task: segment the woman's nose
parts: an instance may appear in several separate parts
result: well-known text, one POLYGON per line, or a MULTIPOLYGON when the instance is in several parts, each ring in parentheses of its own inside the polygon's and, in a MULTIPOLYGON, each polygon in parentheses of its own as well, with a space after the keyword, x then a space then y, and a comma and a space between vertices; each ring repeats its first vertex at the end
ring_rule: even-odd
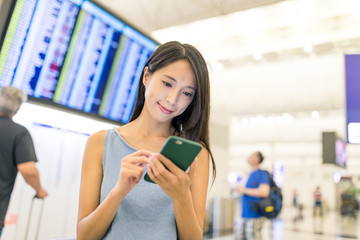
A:
POLYGON ((179 91, 178 91, 175 89, 174 89, 170 91, 166 99, 166 100, 172 104, 175 104, 177 102, 179 95, 179 91))

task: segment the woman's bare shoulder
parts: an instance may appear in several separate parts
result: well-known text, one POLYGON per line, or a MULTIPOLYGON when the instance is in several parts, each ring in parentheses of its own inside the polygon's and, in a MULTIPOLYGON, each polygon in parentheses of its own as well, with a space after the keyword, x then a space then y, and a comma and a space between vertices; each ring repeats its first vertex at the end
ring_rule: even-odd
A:
POLYGON ((105 137, 106 130, 102 130, 94 133, 90 135, 87 141, 85 149, 84 158, 84 162, 86 163, 90 163, 90 162, 94 163, 96 162, 101 163, 101 159, 102 159, 105 137))
POLYGON ((90 135, 90 137, 88 139, 88 144, 90 144, 104 142, 105 138, 105 136, 106 130, 102 130, 97 132, 96 132, 90 135))

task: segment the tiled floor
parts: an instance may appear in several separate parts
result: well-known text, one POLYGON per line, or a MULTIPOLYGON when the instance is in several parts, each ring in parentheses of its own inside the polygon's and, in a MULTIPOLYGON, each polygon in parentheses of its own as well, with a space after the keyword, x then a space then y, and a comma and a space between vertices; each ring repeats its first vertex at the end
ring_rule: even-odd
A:
MULTIPOLYGON (((360 218, 356 216, 343 216, 335 211, 326 212, 323 217, 318 216, 313 217, 311 208, 304 211, 303 218, 299 218, 295 209, 287 208, 289 209, 284 209, 279 219, 272 221, 267 220, 263 228, 263 240, 347 240, 360 239, 360 218)), ((210 236, 203 239, 223 240, 231 240, 235 239, 233 234, 229 233, 229 234, 222 235, 215 233, 210 236)))

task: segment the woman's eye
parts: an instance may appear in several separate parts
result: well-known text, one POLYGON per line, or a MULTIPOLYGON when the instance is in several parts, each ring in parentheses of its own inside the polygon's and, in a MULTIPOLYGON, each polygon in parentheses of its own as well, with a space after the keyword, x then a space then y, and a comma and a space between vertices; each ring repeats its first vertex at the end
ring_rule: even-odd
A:
POLYGON ((186 92, 184 92, 185 95, 189 97, 192 97, 192 93, 186 92))
POLYGON ((163 81, 163 84, 168 87, 171 87, 171 84, 165 81, 163 81))

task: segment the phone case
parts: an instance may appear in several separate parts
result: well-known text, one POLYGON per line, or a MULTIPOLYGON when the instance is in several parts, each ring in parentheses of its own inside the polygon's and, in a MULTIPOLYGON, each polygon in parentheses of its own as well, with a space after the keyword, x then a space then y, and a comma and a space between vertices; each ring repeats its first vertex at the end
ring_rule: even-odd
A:
MULTIPOLYGON (((163 155, 172 161, 173 163, 184 171, 188 168, 201 150, 202 149, 202 145, 196 142, 190 140, 175 136, 170 136, 166 141, 160 152, 163 155)), ((145 174, 144 178, 146 181, 153 182, 147 174, 145 174)))

